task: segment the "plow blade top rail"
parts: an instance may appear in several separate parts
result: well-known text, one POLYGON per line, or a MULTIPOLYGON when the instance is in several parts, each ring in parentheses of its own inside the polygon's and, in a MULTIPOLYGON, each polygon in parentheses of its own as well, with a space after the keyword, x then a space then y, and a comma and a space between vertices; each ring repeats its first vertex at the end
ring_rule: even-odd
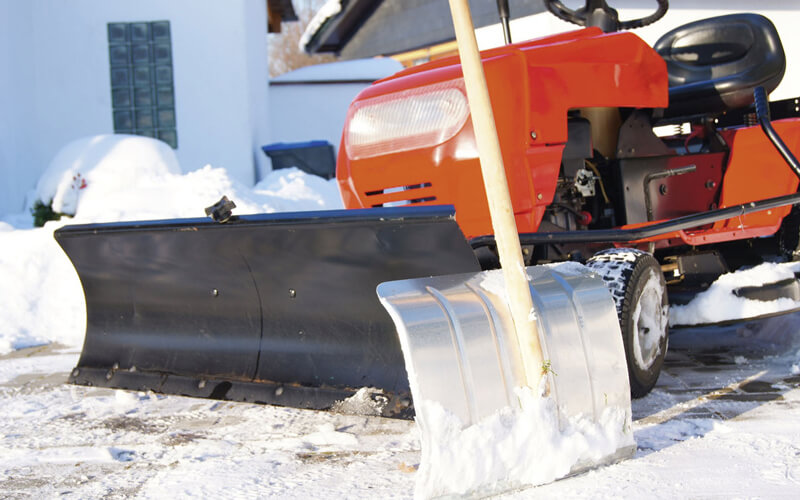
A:
POLYGON ((394 325, 375 295, 376 286, 384 281, 480 270, 475 258, 454 219, 452 208, 432 207, 428 209, 380 209, 242 216, 222 225, 204 218, 69 226, 58 230, 55 237, 76 267, 86 296, 87 328, 81 359, 69 379, 72 383, 311 408, 323 409, 365 387, 381 388, 390 398, 382 413, 388 416, 408 416, 410 399, 407 376, 394 325))

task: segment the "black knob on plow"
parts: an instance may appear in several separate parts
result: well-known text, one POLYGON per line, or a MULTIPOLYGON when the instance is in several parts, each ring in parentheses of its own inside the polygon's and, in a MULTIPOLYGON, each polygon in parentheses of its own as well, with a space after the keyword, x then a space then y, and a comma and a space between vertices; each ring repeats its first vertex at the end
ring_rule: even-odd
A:
POLYGON ((235 203, 227 198, 227 196, 223 196, 217 203, 209 207, 205 208, 206 215, 211 217, 215 222, 222 223, 228 222, 232 216, 232 209, 236 207, 235 203))

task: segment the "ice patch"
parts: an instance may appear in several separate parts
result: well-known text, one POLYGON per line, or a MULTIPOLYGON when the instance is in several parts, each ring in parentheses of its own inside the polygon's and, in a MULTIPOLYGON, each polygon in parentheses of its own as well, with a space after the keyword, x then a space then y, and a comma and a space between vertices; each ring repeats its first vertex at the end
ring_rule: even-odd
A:
POLYGON ((40 464, 69 464, 92 463, 112 463, 116 461, 131 461, 133 452, 131 451, 100 447, 87 446, 85 447, 55 447, 39 449, 0 448, 0 469, 17 468, 24 466, 34 466, 40 464))
POLYGON ((68 354, 59 354, 42 356, 22 357, 4 360, 0 365, 0 384, 6 384, 21 374, 32 375, 59 373, 69 373, 76 364, 78 360, 78 356, 75 352, 68 354))
POLYGON ((306 447, 314 449, 335 448, 349 448, 358 446, 358 440, 355 435, 348 433, 337 431, 331 423, 326 423, 318 426, 316 432, 306 435, 301 438, 306 447))
POLYGON ((701 437, 716 429, 726 432, 725 425, 710 419, 687 419, 685 420, 671 420, 655 425, 651 425, 636 431, 636 441, 640 450, 649 450, 658 451, 679 442, 701 437))

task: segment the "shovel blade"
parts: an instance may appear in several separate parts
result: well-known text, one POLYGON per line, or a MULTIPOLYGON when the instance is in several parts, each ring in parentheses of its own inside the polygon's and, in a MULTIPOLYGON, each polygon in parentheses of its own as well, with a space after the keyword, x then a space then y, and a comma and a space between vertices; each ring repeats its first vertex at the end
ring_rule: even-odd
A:
MULTIPOLYGON (((377 293, 395 323, 403 351, 414 401, 434 401, 459 418, 465 428, 507 407, 514 408, 518 403, 514 388, 525 386, 523 366, 510 312, 503 297, 504 283, 500 271, 484 272, 387 282, 378 285, 377 293)), ((527 268, 544 360, 549 367, 546 379, 550 396, 554 399, 562 429, 574 417, 587 418, 595 423, 607 408, 621 408, 627 413, 625 428, 630 429, 630 393, 623 345, 613 299, 601 280, 581 266, 571 265, 560 271, 553 267, 539 266, 527 268)), ((614 461, 634 452, 628 443, 625 450, 615 450, 614 461)), ((417 412, 417 418, 423 430, 427 427, 424 412, 417 412)))

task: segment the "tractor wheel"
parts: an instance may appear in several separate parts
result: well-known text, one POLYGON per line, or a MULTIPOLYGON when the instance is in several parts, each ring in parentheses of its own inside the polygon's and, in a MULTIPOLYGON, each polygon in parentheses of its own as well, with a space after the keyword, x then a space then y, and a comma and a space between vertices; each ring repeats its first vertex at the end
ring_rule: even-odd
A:
POLYGON ((587 266, 602 277, 614 299, 621 328, 629 376, 632 397, 637 398, 647 395, 657 382, 666 355, 668 344, 668 303, 665 281, 658 261, 650 254, 634 249, 610 249, 598 253, 588 260, 587 266))

